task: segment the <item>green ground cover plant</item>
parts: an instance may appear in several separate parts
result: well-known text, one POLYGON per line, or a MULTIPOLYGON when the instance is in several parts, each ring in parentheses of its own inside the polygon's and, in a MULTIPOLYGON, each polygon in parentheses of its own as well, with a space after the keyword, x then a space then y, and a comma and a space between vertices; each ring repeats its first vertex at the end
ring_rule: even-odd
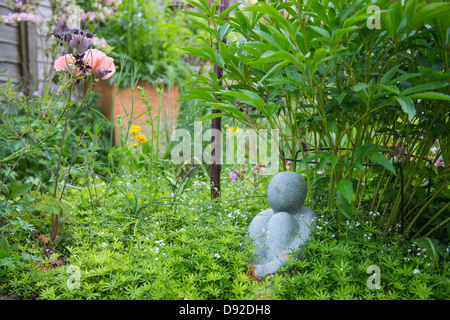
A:
MULTIPOLYGON (((5 232, 11 244, 9 260, 2 259, 1 275, 2 281, 1 294, 20 293, 21 297, 31 299, 270 299, 394 299, 447 299, 450 285, 447 275, 449 264, 449 247, 422 240, 422 242, 403 243, 400 235, 386 239, 382 239, 382 226, 380 216, 376 213, 358 215, 341 226, 337 222, 337 216, 319 212, 318 227, 311 242, 305 248, 305 259, 290 261, 281 273, 259 282, 247 277, 249 251, 243 247, 249 244, 245 237, 246 229, 254 215, 268 205, 264 196, 267 180, 257 188, 246 180, 228 180, 224 187, 225 200, 219 205, 209 200, 209 185, 207 177, 196 177, 181 195, 163 197, 158 201, 140 204, 139 213, 135 212, 129 200, 135 191, 138 199, 146 199, 147 181, 137 181, 134 175, 117 176, 113 184, 97 176, 89 186, 71 190, 67 195, 67 213, 72 217, 67 224, 64 243, 52 258, 62 257, 64 264, 60 267, 45 269, 45 262, 31 238, 36 231, 13 223, 18 218, 9 220, 9 232, 15 225, 15 233, 5 232), (366 269, 371 265, 378 265, 381 272, 381 289, 369 289, 366 282, 371 274, 366 269), (77 285, 74 270, 78 270, 80 277, 77 285)), ((170 194, 170 188, 162 194, 170 194)))

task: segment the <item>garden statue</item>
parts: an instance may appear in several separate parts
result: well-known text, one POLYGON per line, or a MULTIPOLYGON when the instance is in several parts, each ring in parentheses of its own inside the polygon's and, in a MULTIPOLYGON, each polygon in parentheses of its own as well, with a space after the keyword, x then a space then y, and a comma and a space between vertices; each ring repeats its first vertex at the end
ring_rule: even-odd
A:
POLYGON ((255 277, 263 277, 277 272, 289 258, 291 253, 295 251, 299 254, 300 248, 305 242, 311 238, 311 232, 316 226, 316 215, 314 211, 309 208, 303 206, 306 196, 307 191, 305 181, 302 176, 294 172, 280 172, 273 177, 269 184, 268 191, 268 200, 271 208, 263 211, 256 215, 249 227, 247 236, 251 238, 256 248, 256 255, 252 262, 250 270, 250 276, 255 277))

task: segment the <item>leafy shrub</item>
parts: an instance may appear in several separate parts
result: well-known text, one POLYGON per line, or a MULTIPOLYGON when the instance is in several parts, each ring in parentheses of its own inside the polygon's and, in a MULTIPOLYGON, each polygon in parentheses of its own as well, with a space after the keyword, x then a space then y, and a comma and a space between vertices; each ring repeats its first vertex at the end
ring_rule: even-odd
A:
MULTIPOLYGON (((198 76, 187 84, 202 86, 204 90, 194 89, 183 99, 200 99, 199 107, 221 111, 202 118, 230 117, 252 128, 272 128, 281 131, 280 156, 291 162, 290 171, 299 168, 305 175, 310 190, 321 172, 327 166, 323 179, 328 190, 324 195, 329 212, 338 207, 341 222, 362 206, 368 211, 380 210, 386 221, 385 231, 401 222, 406 236, 418 236, 414 230, 426 235, 447 224, 449 182, 448 177, 449 77, 447 39, 443 36, 448 30, 447 18, 450 8, 448 3, 436 1, 429 5, 426 1, 414 0, 405 2, 384 0, 373 2, 353 1, 350 5, 345 1, 261 1, 241 9, 238 3, 219 13, 217 4, 210 5, 206 0, 187 1, 202 11, 187 12, 194 24, 209 34, 202 47, 187 47, 186 52, 212 62, 224 71, 220 80, 215 73, 205 76, 198 76), (379 28, 369 25, 371 4, 376 6, 381 20, 379 28), (425 195, 422 187, 427 181, 431 183, 432 195, 425 195), (421 225, 425 210, 433 224, 421 225), (430 206, 440 196, 444 199, 435 209, 430 206), (437 152, 429 160, 432 146, 437 147, 437 152), (376 165, 381 166, 381 171, 369 170, 376 165), (303 164, 314 161, 318 165, 303 164), (364 199, 370 193, 371 199, 364 199)), ((282 161, 282 170, 287 168, 282 161)))

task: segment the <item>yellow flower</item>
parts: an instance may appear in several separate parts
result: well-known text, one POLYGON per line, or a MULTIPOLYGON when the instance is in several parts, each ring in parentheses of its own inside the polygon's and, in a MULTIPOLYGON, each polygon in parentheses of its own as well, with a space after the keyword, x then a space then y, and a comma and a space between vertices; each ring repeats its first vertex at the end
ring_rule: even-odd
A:
POLYGON ((137 140, 141 143, 143 143, 149 140, 147 138, 146 139, 144 135, 140 134, 136 136, 136 140, 137 140))
POLYGON ((240 129, 238 127, 234 128, 236 127, 229 127, 228 130, 230 134, 236 134, 238 133, 240 129))
POLYGON ((131 130, 128 132, 133 133, 139 133, 141 131, 141 127, 136 125, 132 125, 131 130))

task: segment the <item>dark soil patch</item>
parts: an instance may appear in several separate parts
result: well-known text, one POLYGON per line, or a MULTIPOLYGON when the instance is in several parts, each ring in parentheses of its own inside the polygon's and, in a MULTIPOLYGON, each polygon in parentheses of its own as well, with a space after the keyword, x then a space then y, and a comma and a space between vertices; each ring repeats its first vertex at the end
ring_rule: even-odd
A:
POLYGON ((19 300, 19 294, 15 293, 15 294, 4 296, 0 296, 0 300, 19 300))

